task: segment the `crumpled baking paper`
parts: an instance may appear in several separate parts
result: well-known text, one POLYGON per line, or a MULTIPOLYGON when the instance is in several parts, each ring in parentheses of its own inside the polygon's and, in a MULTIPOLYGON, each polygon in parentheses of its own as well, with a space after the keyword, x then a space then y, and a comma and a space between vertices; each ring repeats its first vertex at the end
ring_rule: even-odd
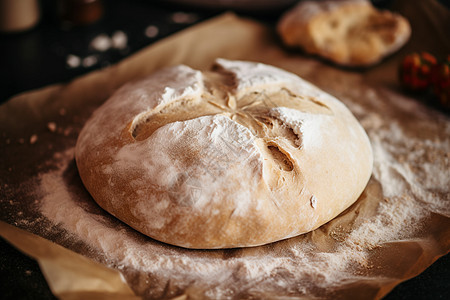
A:
MULTIPOLYGON (((450 162, 450 121, 447 116, 427 107, 396 89, 394 73, 401 54, 418 46, 413 24, 413 37, 403 50, 370 70, 363 71, 341 70, 296 52, 284 50, 273 30, 257 22, 226 14, 176 34, 149 47, 111 67, 88 74, 63 85, 55 85, 18 95, 0 107, 0 176, 2 180, 0 188, 1 221, 28 231, 22 232, 1 222, 0 234, 24 252, 37 259, 55 295, 64 299, 79 299, 89 297, 134 297, 133 293, 143 298, 271 298, 294 297, 307 299, 332 298, 380 299, 399 283, 418 274, 450 249, 450 162), (93 111, 124 83, 140 78, 162 67, 183 63, 197 69, 207 69, 216 57, 257 61, 278 66, 301 76, 342 100, 358 118, 370 137, 375 155, 374 173, 366 189, 357 202, 335 219, 311 233, 268 245, 254 248, 204 251, 183 249, 163 244, 141 235, 100 209, 85 190, 78 176, 73 157, 73 150, 78 133, 93 111), (86 278, 99 278, 85 290, 78 290, 76 286, 85 286, 86 278), (34 236, 30 233, 62 245, 65 249, 34 236), (122 275, 132 292, 120 283, 122 275), (77 267, 76 276, 71 275, 73 265, 77 267), (85 260, 67 248, 93 261, 85 260), (77 263, 65 265, 68 260, 77 263)), ((427 6, 414 14, 429 14, 435 6, 427 6)), ((432 39, 444 38, 437 33, 432 39)))

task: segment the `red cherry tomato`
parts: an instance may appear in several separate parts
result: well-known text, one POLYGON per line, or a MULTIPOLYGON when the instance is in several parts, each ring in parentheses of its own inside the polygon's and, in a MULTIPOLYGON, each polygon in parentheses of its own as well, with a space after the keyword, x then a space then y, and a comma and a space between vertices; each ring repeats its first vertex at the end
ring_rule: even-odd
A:
POLYGON ((405 56, 400 65, 399 72, 399 79, 402 86, 407 89, 413 91, 424 91, 430 87, 431 83, 431 76, 433 67, 438 63, 435 57, 429 53, 425 52, 420 53, 413 53, 405 56))
POLYGON ((441 105, 446 108, 450 108, 450 55, 448 55, 446 59, 437 65, 433 69, 432 76, 433 92, 437 97, 441 105))

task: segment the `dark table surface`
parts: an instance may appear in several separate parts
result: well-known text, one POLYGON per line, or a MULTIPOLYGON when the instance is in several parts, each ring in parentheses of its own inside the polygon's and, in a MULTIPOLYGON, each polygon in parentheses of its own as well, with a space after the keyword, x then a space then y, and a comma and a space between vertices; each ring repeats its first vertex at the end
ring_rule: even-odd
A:
MULTIPOLYGON (((69 26, 60 20, 56 8, 56 0, 41 1, 41 20, 33 29, 18 33, 0 33, 0 104, 6 101, 13 95, 55 83, 65 82, 89 72, 113 64, 160 39, 194 24, 215 16, 220 13, 220 9, 213 10, 171 5, 153 1, 137 0, 128 1, 118 0, 103 1, 103 16, 95 23, 85 26, 69 26), (102 34, 110 37, 119 31, 124 32, 127 38, 126 47, 112 47, 103 51, 93 48, 91 43, 94 38, 102 34)), ((21 253, 0 238, 0 299, 54 299, 36 262, 21 253)), ((446 255, 438 260, 420 275, 397 286, 385 299, 450 299, 450 256, 446 255)), ((260 13, 239 10, 237 13, 256 19, 271 25, 275 24, 283 9, 260 13)), ((385 5, 387 1, 377 1, 379 5, 385 5)))

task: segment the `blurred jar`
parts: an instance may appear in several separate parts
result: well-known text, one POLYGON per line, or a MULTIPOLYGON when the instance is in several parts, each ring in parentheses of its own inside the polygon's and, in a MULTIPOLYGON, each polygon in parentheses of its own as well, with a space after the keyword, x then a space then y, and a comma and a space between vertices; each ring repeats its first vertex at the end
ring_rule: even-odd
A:
POLYGON ((87 25, 95 22, 101 18, 103 14, 103 4, 101 0, 57 0, 58 8, 58 13, 62 23, 64 23, 76 26, 81 25, 87 25))
POLYGON ((33 27, 38 23, 40 16, 40 12, 38 2, 37 0, 0 0, 0 31, 7 32, 16 32, 23 31, 29 29, 33 27))

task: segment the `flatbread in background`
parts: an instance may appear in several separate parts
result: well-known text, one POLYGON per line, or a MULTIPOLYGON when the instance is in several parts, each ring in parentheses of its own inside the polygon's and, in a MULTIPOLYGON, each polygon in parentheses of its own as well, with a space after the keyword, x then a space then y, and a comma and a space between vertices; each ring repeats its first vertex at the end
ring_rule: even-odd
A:
POLYGON ((277 30, 282 40, 287 46, 299 48, 310 54, 315 54, 339 65, 355 67, 368 67, 380 62, 383 58, 400 49, 409 39, 411 32, 409 22, 402 16, 387 10, 382 10, 375 8, 369 0, 344 0, 338 1, 323 0, 319 1, 302 1, 283 15, 277 25, 277 30))
MULTIPOLYGON (((448 117, 385 85, 373 85, 372 75, 340 70, 297 54, 284 52, 271 30, 256 22, 225 15, 198 25, 153 45, 112 67, 83 76, 66 85, 56 85, 20 95, 0 107, 0 158, 0 177, 4 178, 0 191, 1 220, 46 238, 105 265, 120 271, 136 294, 148 298, 185 296, 217 298, 270 297, 346 298, 380 299, 398 283, 416 275, 450 250, 449 185, 450 121, 448 117), (368 133, 375 153, 375 167, 371 181, 358 201, 337 218, 309 234, 261 247, 212 251, 190 250, 169 246, 143 236, 100 209, 90 197, 80 181, 73 158, 73 150, 79 131, 94 109, 100 105, 123 83, 140 78, 164 66, 184 63, 195 68, 207 69, 216 57, 258 61, 286 69, 312 82, 343 101, 357 117, 368 133)), ((390 77, 389 71, 401 56, 396 56, 373 70, 377 75, 387 72, 381 83, 390 77)))

